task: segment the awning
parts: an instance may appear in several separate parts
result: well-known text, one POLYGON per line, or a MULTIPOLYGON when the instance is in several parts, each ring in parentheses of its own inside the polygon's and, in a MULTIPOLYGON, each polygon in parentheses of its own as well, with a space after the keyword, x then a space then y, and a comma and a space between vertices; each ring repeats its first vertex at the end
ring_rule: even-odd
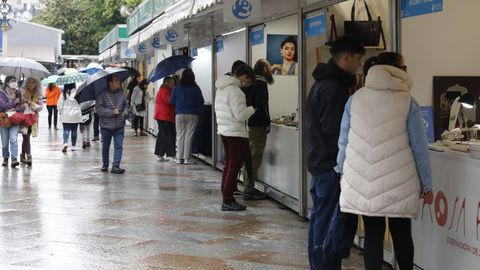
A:
POLYGON ((152 31, 152 24, 150 24, 150 25, 140 32, 139 37, 139 42, 137 43, 142 43, 146 41, 151 38, 153 34, 152 31))
POLYGON ((166 23, 166 27, 172 26, 173 25, 178 22, 179 22, 184 19, 191 17, 193 13, 193 9, 194 1, 192 0, 181 0, 170 7, 166 9, 164 16, 166 16, 167 20, 166 23))
POLYGON ((154 35, 167 28, 167 16, 164 14, 153 21, 151 25, 152 25, 152 35, 154 35))
POLYGON ((193 10, 193 14, 196 14, 214 5, 218 2, 222 2, 219 0, 196 0, 194 4, 193 10))
POLYGON ((41 62, 54 63, 56 62, 55 57, 55 48, 48 46, 37 46, 39 45, 31 46, 25 45, 9 44, 7 51, 7 56, 14 57, 22 57, 31 59, 37 61, 41 62))
POLYGON ((138 45, 139 41, 139 33, 137 33, 135 34, 129 38, 128 47, 128 48, 132 49, 136 46, 138 45))

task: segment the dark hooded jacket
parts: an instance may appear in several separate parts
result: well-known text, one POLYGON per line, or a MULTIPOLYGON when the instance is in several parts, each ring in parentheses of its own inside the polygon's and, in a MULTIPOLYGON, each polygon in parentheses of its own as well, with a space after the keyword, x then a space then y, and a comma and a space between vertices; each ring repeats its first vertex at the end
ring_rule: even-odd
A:
POLYGON ((330 60, 327 64, 321 63, 316 67, 312 74, 315 80, 315 82, 310 91, 307 101, 307 110, 306 125, 308 149, 308 169, 312 175, 318 175, 333 169, 336 165, 336 160, 338 152, 338 142, 341 122, 345 105, 349 97, 349 90, 354 84, 356 79, 355 76, 338 67, 334 61, 330 60))

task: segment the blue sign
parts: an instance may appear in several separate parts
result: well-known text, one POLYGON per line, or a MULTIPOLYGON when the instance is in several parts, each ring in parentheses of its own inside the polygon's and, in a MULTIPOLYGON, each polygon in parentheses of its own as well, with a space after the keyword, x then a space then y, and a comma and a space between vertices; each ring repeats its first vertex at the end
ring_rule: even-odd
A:
POLYGON ((161 47, 160 37, 156 36, 155 35, 152 39, 152 47, 157 49, 161 47))
POLYGON ((401 18, 403 18, 421 15, 444 11, 443 10, 443 0, 401 0, 401 18))
POLYGON ((250 32, 250 45, 253 46, 261 44, 265 43, 264 42, 264 28, 263 28, 250 32))
POLYGON ((197 48, 193 48, 191 51, 191 56, 194 57, 198 56, 198 49, 197 48))
POLYGON ((252 13, 252 9, 253 11, 252 5, 249 0, 236 0, 233 6, 232 7, 232 12, 235 17, 239 19, 244 19, 249 18, 252 13))
POLYGON ((224 46, 223 39, 217 39, 215 42, 215 52, 218 53, 223 51, 224 50, 224 46))
POLYGON ((322 14, 308 18, 307 17, 304 21, 305 27, 305 36, 308 37, 316 36, 326 34, 327 30, 327 20, 326 15, 327 14, 323 13, 322 14))
POLYGON ((429 143, 434 143, 435 141, 434 131, 433 118, 433 108, 431 107, 420 107, 420 109, 422 116, 423 122, 425 129, 427 139, 429 143))
POLYGON ((168 42, 172 42, 172 43, 177 41, 179 35, 177 31, 173 28, 169 28, 165 33, 165 38, 168 42))
POLYGON ((138 51, 142 53, 146 52, 147 47, 145 43, 142 43, 138 45, 138 51))
POLYGON ((128 58, 132 57, 134 53, 132 49, 128 48, 126 49, 124 54, 126 58, 128 58))

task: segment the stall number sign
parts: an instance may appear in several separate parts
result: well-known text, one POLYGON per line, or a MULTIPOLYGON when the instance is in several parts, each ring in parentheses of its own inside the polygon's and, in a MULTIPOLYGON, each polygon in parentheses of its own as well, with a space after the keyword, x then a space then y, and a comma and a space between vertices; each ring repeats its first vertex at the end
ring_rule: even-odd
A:
POLYGON ((305 28, 305 36, 308 37, 316 36, 325 34, 327 30, 327 22, 326 15, 327 14, 323 13, 319 15, 307 18, 304 20, 305 28))
POLYGON ((215 52, 218 53, 223 51, 224 49, 223 39, 219 39, 215 41, 215 52))
POLYGON ((250 42, 251 46, 259 45, 264 43, 264 28, 263 28, 250 32, 250 42))
POLYGON ((410 17, 439 12, 443 11, 443 0, 401 0, 401 17, 403 18, 410 17))

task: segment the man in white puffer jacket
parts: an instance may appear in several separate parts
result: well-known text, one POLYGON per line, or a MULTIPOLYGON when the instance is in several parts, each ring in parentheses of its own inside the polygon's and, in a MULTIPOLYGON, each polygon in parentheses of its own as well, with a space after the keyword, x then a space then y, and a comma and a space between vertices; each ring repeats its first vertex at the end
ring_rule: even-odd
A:
POLYGON ((253 107, 247 107, 245 94, 239 87, 248 87, 255 79, 255 75, 253 69, 245 64, 236 69, 234 76, 224 75, 216 81, 215 110, 218 128, 217 133, 221 136, 225 154, 224 168, 222 175, 222 183, 221 187, 223 196, 222 211, 242 211, 246 209, 245 206, 237 203, 233 196, 236 189, 237 175, 243 165, 245 155, 248 145, 248 134, 246 125, 246 121, 254 114, 255 110, 253 107))

